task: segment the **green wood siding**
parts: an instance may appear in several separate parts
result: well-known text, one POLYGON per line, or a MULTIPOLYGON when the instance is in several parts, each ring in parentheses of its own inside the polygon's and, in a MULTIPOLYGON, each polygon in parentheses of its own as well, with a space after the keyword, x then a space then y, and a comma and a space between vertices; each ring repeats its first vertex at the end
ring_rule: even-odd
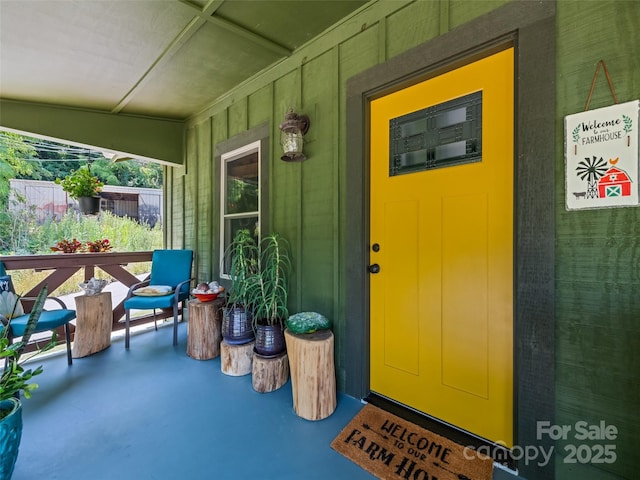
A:
POLYGON ((198 242, 198 237, 199 205, 197 188, 200 162, 199 157, 197 135, 198 127, 188 129, 186 134, 187 152, 185 163, 185 167, 187 174, 183 177, 184 185, 184 200, 185 208, 183 212, 183 222, 184 234, 182 248, 191 249, 197 252, 196 257, 199 257, 198 242))
POLYGON ((197 232, 196 239, 197 244, 196 271, 204 276, 197 277, 198 282, 214 280, 212 275, 214 259, 214 238, 212 234, 212 227, 214 223, 213 209, 214 205, 218 201, 213 198, 214 192, 218 192, 218 188, 211 188, 214 180, 211 144, 211 121, 207 120, 198 125, 196 129, 197 149, 199 161, 197 162, 198 172, 196 181, 195 196, 194 200, 195 204, 197 232))
POLYGON ((509 2, 506 0, 485 0, 481 1, 469 0, 464 1, 454 1, 448 2, 448 13, 450 25, 450 30, 482 15, 486 14, 499 7, 509 2))
POLYGON ((309 106, 308 113, 312 119, 311 129, 304 140, 308 140, 305 149, 309 158, 315 160, 302 163, 300 190, 301 198, 301 227, 300 250, 297 262, 299 269, 298 279, 300 284, 299 303, 304 310, 320 311, 335 319, 334 304, 335 267, 334 254, 338 249, 339 218, 337 209, 334 204, 338 198, 338 158, 334 151, 334 136, 339 136, 332 126, 332 120, 336 118, 337 104, 331 100, 336 97, 338 76, 332 49, 303 66, 302 85, 314 85, 314 88, 303 88, 303 104, 309 106), (321 78, 325 78, 324 82, 316 82, 321 78))
POLYGON ((248 128, 250 129, 269 122, 271 120, 273 100, 273 84, 268 84, 249 96, 249 103, 248 107, 249 123, 248 128))
MULTIPOLYGON (((410 1, 378 2, 296 51, 290 58, 240 86, 189 122, 184 169, 169 169, 166 182, 168 247, 194 247, 197 252, 196 274, 199 279, 217 278, 219 255, 219 166, 213 160, 214 146, 265 122, 271 131, 268 212, 262 227, 282 233, 291 242, 294 267, 290 296, 290 311, 317 310, 331 318, 336 336, 336 366, 339 389, 345 385, 345 302, 345 217, 346 133, 345 98, 346 82, 352 76, 491 11, 508 1, 453 1, 443 2, 410 1), (311 128, 305 140, 308 160, 302 163, 282 163, 278 126, 289 106, 311 116, 311 128)), ((556 117, 556 319, 556 423, 573 425, 580 419, 594 424, 601 420, 619 427, 615 464, 571 465, 563 463, 563 443, 558 444, 557 478, 632 478, 640 468, 636 451, 640 446, 639 386, 640 358, 640 208, 566 212, 564 206, 563 116, 583 110, 598 59, 606 60, 620 103, 638 98, 640 90, 640 10, 638 2, 606 0, 597 2, 565 1, 557 2, 557 78, 540 78, 539 82, 554 82, 557 94, 556 117)), ((602 72, 590 108, 596 108, 614 103, 602 72)))
POLYGON ((184 176, 185 166, 176 168, 165 168, 165 208, 168 213, 165 217, 165 246, 168 248, 182 248, 185 236, 184 227, 184 219, 182 213, 184 209, 184 176))
POLYGON ((447 2, 418 2, 399 11, 392 16, 388 17, 386 24, 386 31, 385 38, 387 59, 405 51, 409 48, 416 46, 423 43, 436 36, 440 33, 440 14, 441 4, 447 2))
MULTIPOLYGON (((211 180, 210 187, 212 191, 212 200, 213 204, 212 215, 212 223, 209 227, 210 231, 212 256, 212 268, 211 272, 207 272, 212 279, 218 279, 220 271, 220 220, 221 216, 220 193, 220 180, 221 164, 216 162, 213 153, 210 159, 212 165, 213 178, 211 180)), ((216 144, 228 138, 228 122, 225 110, 222 113, 212 118, 212 127, 211 136, 212 152, 216 144)))
POLYGON ((248 102, 248 98, 242 98, 230 106, 228 110, 228 115, 230 135, 231 136, 242 133, 248 129, 247 108, 248 102))
MULTIPOLYGON (((565 211, 565 197, 563 135, 563 119, 565 115, 584 111, 598 60, 605 61, 620 103, 640 98, 640 4, 636 2, 600 1, 586 4, 579 2, 562 2, 558 4, 557 122, 558 132, 556 174, 557 229, 556 314, 556 353, 557 423, 571 425, 581 420, 596 425, 601 419, 618 427, 619 435, 615 442, 617 459, 614 464, 586 465, 557 463, 558 478, 634 478, 640 470, 640 462, 636 453, 640 447, 640 416, 637 411, 640 400, 640 292, 640 209, 632 207, 582 211, 565 211)), ((600 71, 589 109, 612 105, 614 101, 604 74, 600 71)), ((564 456, 564 444, 559 444, 560 454, 564 456)))

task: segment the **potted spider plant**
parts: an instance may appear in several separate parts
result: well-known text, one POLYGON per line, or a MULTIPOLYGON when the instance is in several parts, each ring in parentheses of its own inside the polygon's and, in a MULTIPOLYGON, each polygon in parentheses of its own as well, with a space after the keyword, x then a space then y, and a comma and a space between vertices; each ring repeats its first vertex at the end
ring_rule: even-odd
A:
POLYGON ((286 239, 277 233, 272 233, 263 237, 258 247, 258 269, 250 275, 246 284, 246 302, 249 306, 253 319, 253 324, 256 334, 256 353, 265 356, 279 356, 286 348, 284 337, 284 324, 288 316, 287 302, 288 298, 288 279, 291 269, 291 263, 289 255, 290 248, 286 239))
POLYGON ((229 273, 231 284, 228 290, 227 303, 223 311, 222 332, 223 339, 229 344, 244 344, 253 341, 255 336, 252 326, 251 312, 247 307, 247 295, 248 283, 258 269, 258 249, 255 241, 248 229, 241 229, 236 232, 232 241, 225 252, 224 259, 229 266, 229 273))
POLYGON ((73 171, 63 179, 56 178, 55 183, 61 185, 64 191, 68 193, 70 197, 78 201, 80 212, 87 214, 95 214, 99 213, 100 207, 100 193, 104 184, 99 178, 91 173, 88 166, 84 165, 73 171))
MULTIPOLYGON (((1 326, 0 337, 0 361, 4 366, 0 379, 0 478, 7 480, 11 478, 17 458, 22 432, 22 405, 19 394, 23 393, 25 398, 30 398, 31 392, 39 386, 34 383, 30 383, 33 377, 43 372, 42 366, 32 369, 25 369, 20 362, 23 351, 31 336, 42 312, 47 294, 47 289, 45 285, 36 299, 29 317, 24 334, 20 342, 10 343, 8 335, 11 319, 16 310, 19 301, 17 296, 10 314, 0 315, 1 326)), ((55 332, 49 343, 34 353, 30 358, 55 346, 56 337, 55 332)))

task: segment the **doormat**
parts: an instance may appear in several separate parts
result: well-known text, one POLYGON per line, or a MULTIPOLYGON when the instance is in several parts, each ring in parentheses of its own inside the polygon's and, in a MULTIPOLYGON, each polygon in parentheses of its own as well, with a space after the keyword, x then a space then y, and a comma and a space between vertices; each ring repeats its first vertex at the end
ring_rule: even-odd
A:
POLYGON ((492 480, 493 460, 461 445, 367 403, 360 411, 332 442, 331 447, 380 479, 431 480, 492 480))

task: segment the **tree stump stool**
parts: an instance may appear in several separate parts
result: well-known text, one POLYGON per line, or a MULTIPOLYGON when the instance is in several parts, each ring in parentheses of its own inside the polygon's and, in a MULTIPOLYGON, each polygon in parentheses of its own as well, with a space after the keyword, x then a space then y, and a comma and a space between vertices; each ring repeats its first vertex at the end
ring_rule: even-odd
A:
POLYGON ((240 345, 235 345, 229 344, 223 339, 220 345, 221 365, 221 370, 223 374, 234 376, 243 376, 252 373, 252 364, 254 351, 255 341, 240 345))
POLYGON ((112 301, 110 292, 102 292, 96 295, 82 295, 75 297, 76 309, 76 327, 74 340, 72 350, 72 357, 77 358, 84 357, 98 352, 108 348, 111 344, 112 320, 112 301))
POLYGON ((283 386, 287 381, 289 377, 289 370, 288 355, 285 353, 277 357, 273 358, 264 357, 254 353, 252 371, 252 380, 253 388, 256 392, 263 393, 275 391, 283 386))
POLYGON ((331 415, 335 410, 337 404, 334 359, 334 337, 331 330, 323 330, 308 334, 294 334, 285 329, 285 335, 291 375, 292 389, 294 410, 297 415, 308 420, 321 420, 331 415))
POLYGON ((193 359, 202 360, 214 359, 220 355, 221 329, 222 315, 221 306, 225 303, 220 298, 210 302, 204 302, 196 299, 188 302, 187 343, 187 355, 193 359))

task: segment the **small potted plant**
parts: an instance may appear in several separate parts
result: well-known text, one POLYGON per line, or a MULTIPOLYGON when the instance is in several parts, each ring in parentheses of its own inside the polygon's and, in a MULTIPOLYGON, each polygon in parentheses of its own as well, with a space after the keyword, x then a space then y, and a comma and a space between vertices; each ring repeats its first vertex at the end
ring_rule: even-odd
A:
MULTIPOLYGON (((39 386, 31 381, 33 377, 40 374, 43 370, 41 366, 34 369, 25 369, 20 362, 23 350, 35 328, 44 306, 47 294, 47 287, 45 286, 36 299, 23 336, 20 342, 10 343, 8 337, 8 332, 11 320, 0 314, 0 321, 3 327, 0 333, 0 360, 4 366, 0 379, 0 478, 11 478, 18 453, 22 431, 22 405, 19 393, 23 393, 25 398, 30 398, 31 392, 39 386)), ((35 353, 32 357, 55 346, 56 337, 55 332, 49 343, 35 353)), ((16 299, 12 312, 15 312, 16 299)))
POLYGON ((86 242, 87 252, 106 252, 111 251, 112 247, 108 239, 98 239, 98 240, 86 242))
POLYGON ((92 174, 88 166, 84 165, 75 170, 72 170, 70 174, 63 179, 56 178, 55 183, 61 185, 64 191, 68 193, 71 198, 78 200, 80 211, 86 214, 96 214, 99 212, 100 200, 99 194, 105 184, 99 180, 98 177, 92 174))
POLYGON ((56 243, 56 245, 52 246, 51 249, 53 251, 65 253, 74 253, 78 252, 82 250, 82 243, 75 238, 71 240, 64 239, 56 243))
POLYGON ((223 339, 229 344, 243 344, 251 342, 255 337, 252 325, 251 313, 247 306, 247 293, 248 283, 257 271, 258 265, 258 249, 255 241, 248 229, 241 229, 236 232, 224 255, 224 260, 228 265, 231 284, 228 293, 227 304, 223 311, 222 332, 223 339))

